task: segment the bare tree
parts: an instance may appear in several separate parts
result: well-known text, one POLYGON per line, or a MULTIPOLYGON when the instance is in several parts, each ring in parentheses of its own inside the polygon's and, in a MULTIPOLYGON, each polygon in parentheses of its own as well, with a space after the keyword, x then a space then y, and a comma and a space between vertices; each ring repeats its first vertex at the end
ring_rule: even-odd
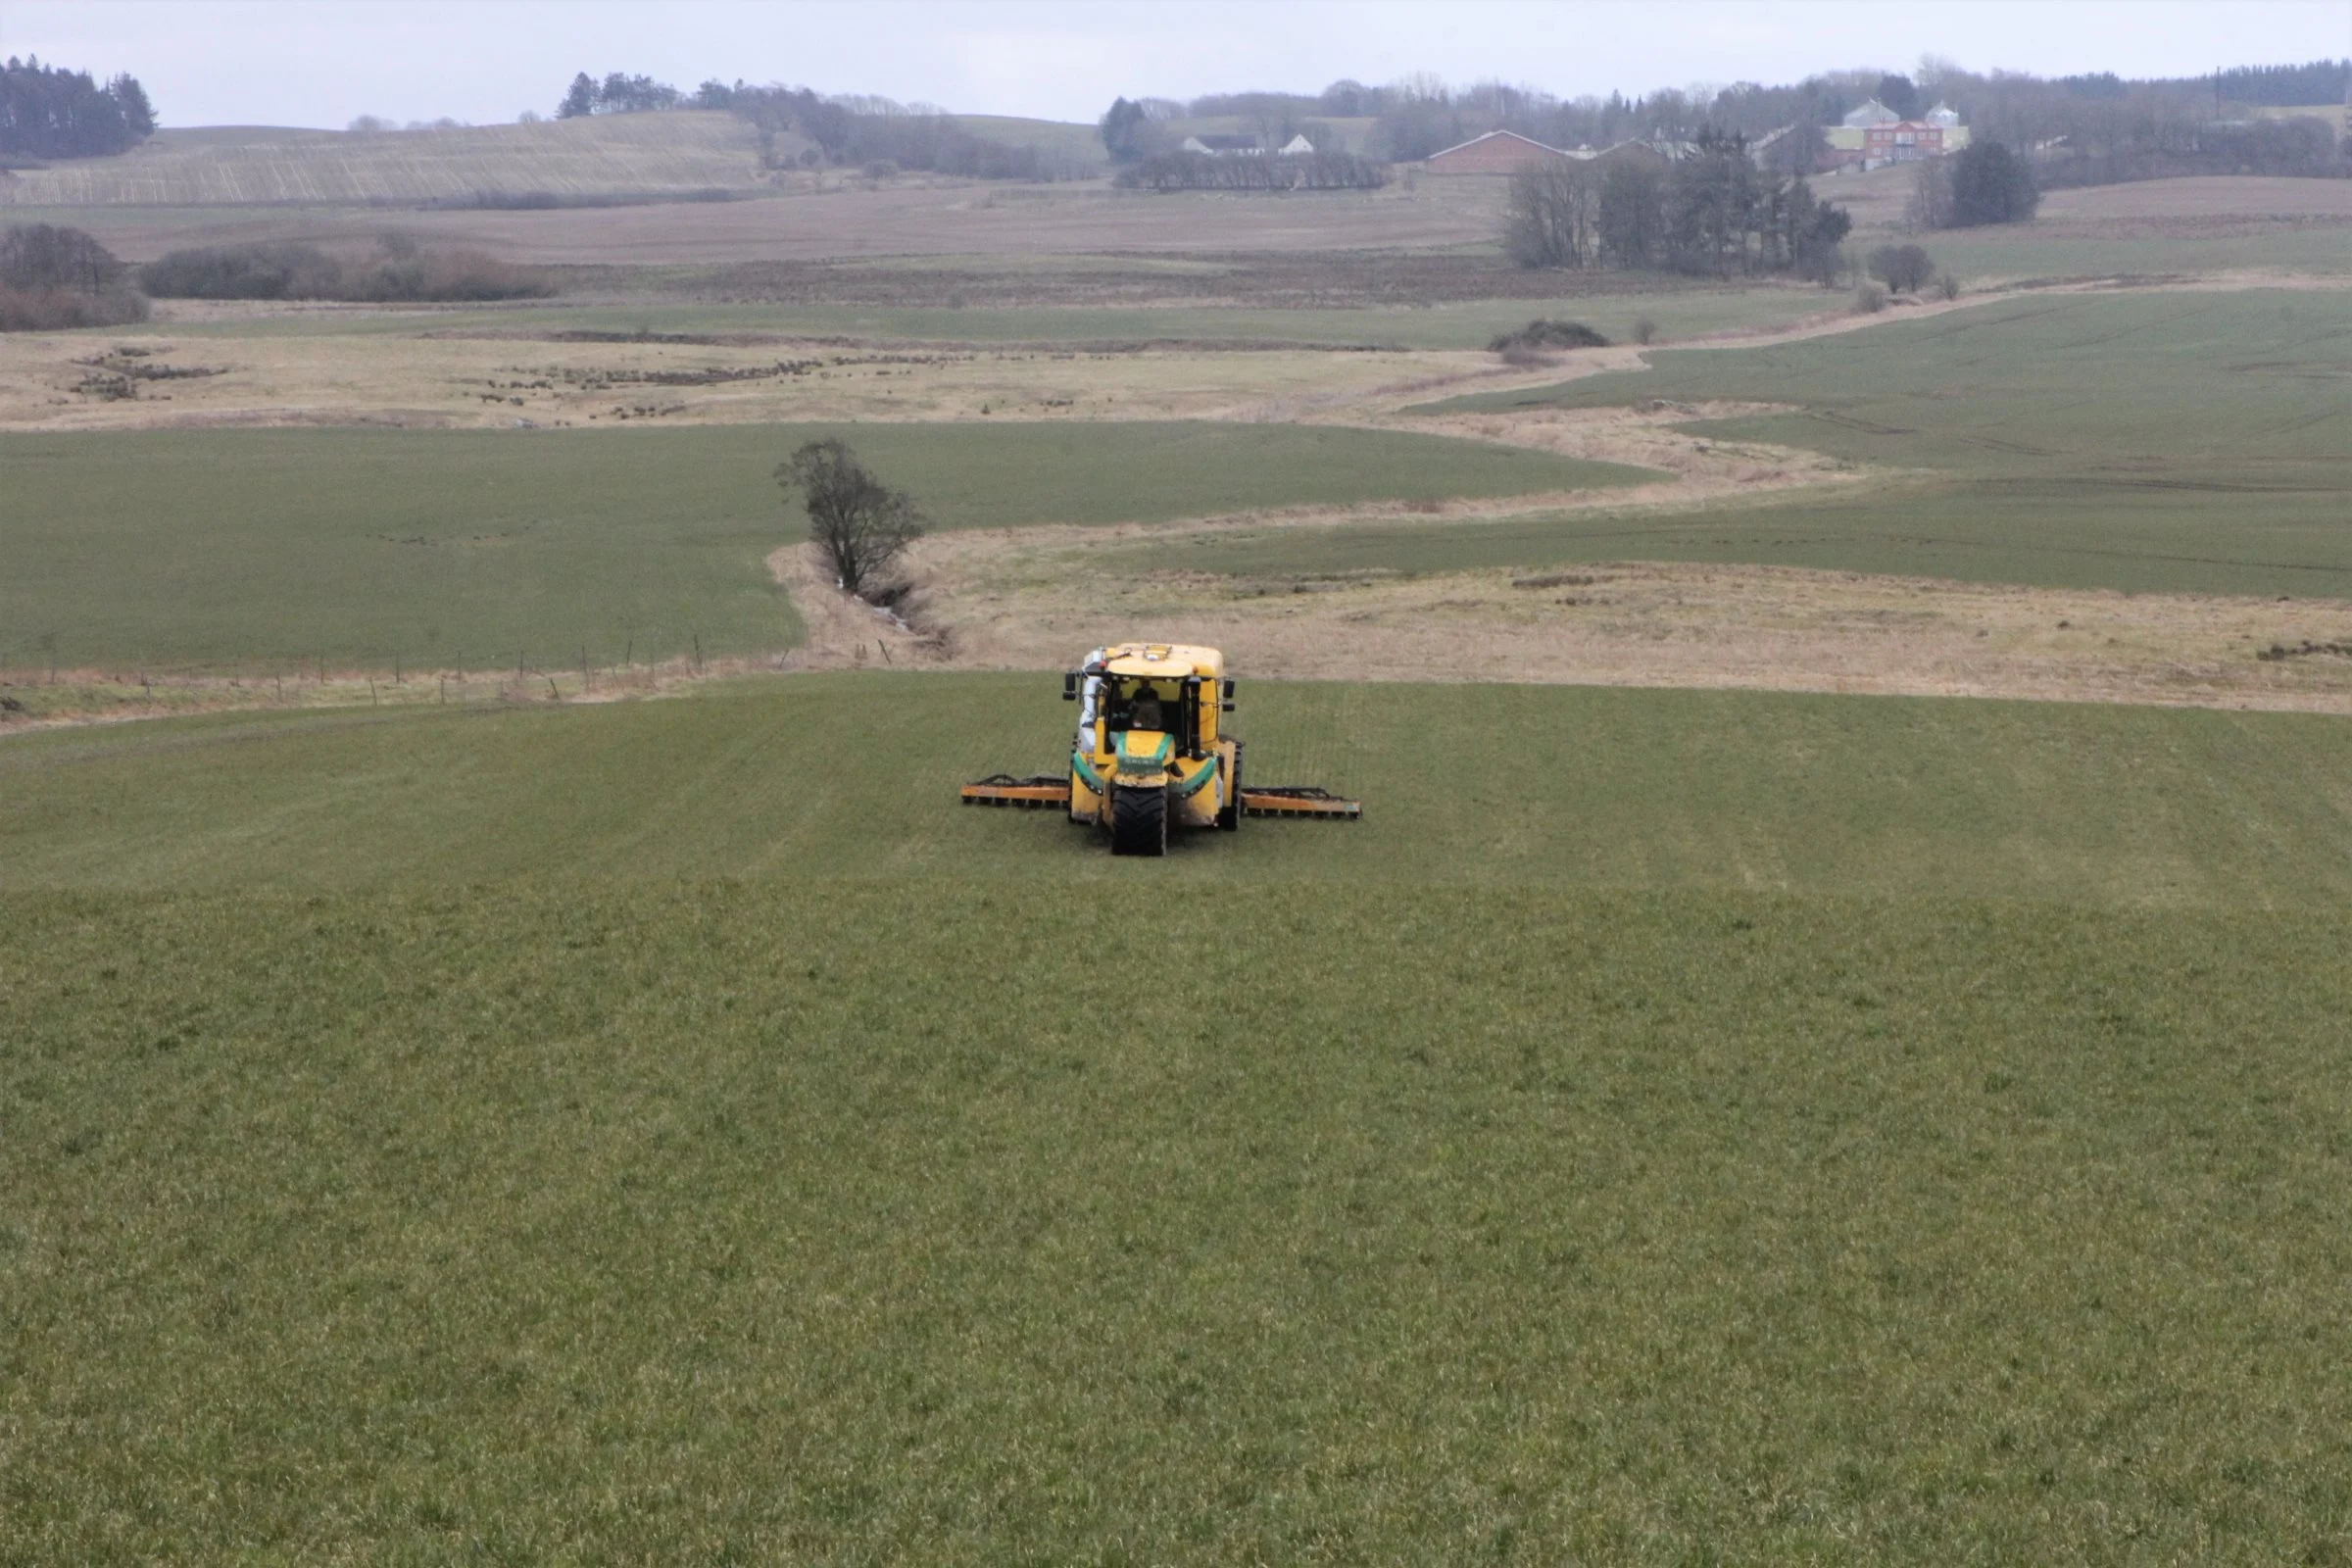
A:
POLYGON ((893 578, 891 569, 909 543, 923 533, 923 518, 909 496, 883 483, 837 437, 804 443, 774 473, 788 496, 797 494, 808 516, 811 539, 822 548, 843 589, 875 604, 895 604, 906 596, 906 585, 893 578))
POLYGON ((1503 245, 1506 253, 1519 267, 1531 269, 1574 269, 1594 265, 1600 252, 1599 181, 1591 167, 1562 160, 1549 160, 1512 174, 1506 200, 1503 245))

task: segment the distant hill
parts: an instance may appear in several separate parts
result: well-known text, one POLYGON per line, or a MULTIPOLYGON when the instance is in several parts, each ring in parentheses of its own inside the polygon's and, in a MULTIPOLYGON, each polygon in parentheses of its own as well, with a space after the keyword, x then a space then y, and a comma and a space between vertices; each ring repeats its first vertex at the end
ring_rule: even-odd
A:
POLYGON ((478 193, 547 193, 561 199, 720 189, 751 191, 763 185, 756 129, 729 114, 681 112, 587 118, 540 123, 377 132, 344 132, 277 127, 211 127, 160 131, 146 144, 119 156, 79 160, 0 175, 0 206, 172 206, 401 203, 463 199, 478 193))
POLYGON ((970 134, 1012 147, 1036 149, 1053 177, 1083 177, 1109 172, 1108 157, 1096 124, 996 116, 960 115, 950 117, 970 134))

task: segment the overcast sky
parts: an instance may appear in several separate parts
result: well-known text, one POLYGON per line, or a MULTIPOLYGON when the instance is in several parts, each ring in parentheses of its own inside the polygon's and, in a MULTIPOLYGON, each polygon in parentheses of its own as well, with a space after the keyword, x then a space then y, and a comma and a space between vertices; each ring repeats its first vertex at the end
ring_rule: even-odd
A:
POLYGON ((1114 94, 1183 97, 1261 86, 1311 92, 1342 76, 1375 83, 1425 71, 1458 82, 1497 76, 1568 96, 1739 80, 1777 82, 1849 65, 1907 69, 1928 52, 1973 69, 2189 76, 2222 66, 2352 56, 2352 0, 796 0, 792 3, 696 0, 0 0, 0 53, 141 78, 167 125, 256 123, 340 127, 361 113, 409 120, 511 121, 524 108, 550 113, 575 71, 644 73, 686 88, 707 77, 789 83, 940 104, 955 111, 1093 121, 1114 94))

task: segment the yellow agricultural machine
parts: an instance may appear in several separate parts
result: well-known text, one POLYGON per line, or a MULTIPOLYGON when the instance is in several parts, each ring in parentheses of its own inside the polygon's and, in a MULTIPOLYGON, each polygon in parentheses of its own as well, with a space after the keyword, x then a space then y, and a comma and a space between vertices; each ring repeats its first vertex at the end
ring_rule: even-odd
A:
POLYGON ((1225 676, 1219 650, 1179 645, 1130 644, 1097 650, 1063 679, 1063 697, 1082 705, 1068 773, 1017 777, 1000 774, 962 786, 964 805, 1065 809, 1071 821, 1107 829, 1113 855, 1164 856, 1172 830, 1190 827, 1237 831, 1244 815, 1303 817, 1343 821, 1360 819, 1361 805, 1311 786, 1245 786, 1243 742, 1226 733, 1223 715, 1234 711, 1234 682, 1225 676))

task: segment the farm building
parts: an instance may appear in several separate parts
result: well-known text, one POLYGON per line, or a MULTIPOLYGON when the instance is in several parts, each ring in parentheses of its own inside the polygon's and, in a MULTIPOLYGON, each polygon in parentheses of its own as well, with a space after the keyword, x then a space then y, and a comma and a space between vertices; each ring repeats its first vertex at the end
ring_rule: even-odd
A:
POLYGON ((1878 167, 1889 163, 1914 162, 1942 156, 1943 150, 1943 128, 1924 122, 1897 122, 1867 127, 1864 133, 1863 161, 1867 167, 1878 167))
POLYGON ((1969 144, 1969 131, 1954 109, 1940 102, 1920 121, 1904 122, 1873 100, 1845 116, 1841 124, 1826 129, 1828 148, 1821 162, 1824 170, 1880 168, 1888 163, 1918 161, 1956 153, 1969 144))
POLYGON ((1602 169, 1630 163, 1662 167, 1690 151, 1690 143, 1657 139, 1631 139, 1597 151, 1586 146, 1571 150, 1554 148, 1508 130, 1495 130, 1431 156, 1423 165, 1428 172, 1447 174, 1510 174, 1564 162, 1602 169))
POLYGON ((1217 133, 1202 133, 1187 137, 1180 147, 1186 152, 1214 157, 1265 157, 1265 149, 1257 138, 1249 135, 1217 133))
MULTIPOLYGON (((1251 135, 1204 133, 1187 137, 1181 145, 1182 152, 1220 158, 1253 158, 1269 156, 1264 143, 1251 135)), ((1276 157, 1308 157, 1316 153, 1313 144, 1302 134, 1296 134, 1271 154, 1276 157)))
POLYGON ((1969 145, 1969 133, 1956 111, 1940 102, 1920 121, 1906 122, 1874 99, 1846 115, 1840 124, 1826 131, 1830 149, 1824 160, 1824 168, 1877 168, 1892 162, 1911 162, 1955 153, 1969 145))
POLYGON ((1578 155, 1548 146, 1512 131, 1494 130, 1431 155, 1423 166, 1432 174, 1490 174, 1506 175, 1564 160, 1578 159, 1578 155))

